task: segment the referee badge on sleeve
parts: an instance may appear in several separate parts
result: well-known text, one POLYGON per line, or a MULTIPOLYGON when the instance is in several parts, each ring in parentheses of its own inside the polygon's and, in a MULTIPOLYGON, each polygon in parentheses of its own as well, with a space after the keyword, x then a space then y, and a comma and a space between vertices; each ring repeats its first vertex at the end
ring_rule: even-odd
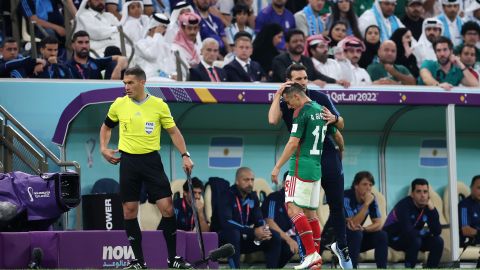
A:
POLYGON ((146 122, 145 125, 145 131, 147 134, 151 134, 153 132, 155 125, 155 123, 153 122, 146 122))

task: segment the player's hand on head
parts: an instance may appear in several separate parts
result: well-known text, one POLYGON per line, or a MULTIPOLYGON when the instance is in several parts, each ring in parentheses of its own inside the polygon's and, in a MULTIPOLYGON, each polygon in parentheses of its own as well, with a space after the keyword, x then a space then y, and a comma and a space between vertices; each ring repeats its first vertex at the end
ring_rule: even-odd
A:
POLYGON ((291 86, 294 82, 292 81, 287 81, 281 84, 279 89, 277 90, 276 94, 281 96, 283 92, 285 89, 286 88, 291 86))

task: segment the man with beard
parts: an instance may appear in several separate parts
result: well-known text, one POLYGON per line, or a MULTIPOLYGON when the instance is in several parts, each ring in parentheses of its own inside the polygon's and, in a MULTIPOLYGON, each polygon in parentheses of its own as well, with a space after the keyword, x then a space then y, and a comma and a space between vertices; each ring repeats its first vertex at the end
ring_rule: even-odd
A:
POLYGON ((376 0, 372 8, 364 12, 358 19, 359 29, 362 34, 364 34, 369 26, 374 25, 378 26, 380 30, 380 41, 382 42, 389 39, 395 30, 404 26, 403 24, 394 14, 395 7, 397 3, 397 0, 376 0))
POLYGON ((344 71, 351 74, 351 84, 356 86, 367 85, 371 85, 371 80, 369 75, 367 71, 358 64, 362 55, 365 50, 365 45, 362 40, 356 37, 352 36, 347 36, 339 42, 337 46, 338 50, 340 50, 339 54, 345 56, 336 59, 344 71))
POLYGON ((189 68, 198 65, 200 62, 200 40, 197 40, 197 35, 199 32, 200 16, 193 12, 188 12, 180 15, 178 21, 180 28, 176 34, 174 38, 174 42, 171 48, 174 54, 178 54, 183 63, 187 66, 185 68, 182 64, 181 73, 181 78, 184 82, 187 77, 183 74, 187 74, 189 68))
POLYGON ((108 57, 94 59, 89 56, 90 42, 89 34, 84 31, 78 31, 73 35, 72 39, 73 57, 67 64, 72 74, 72 78, 79 79, 103 79, 101 72, 102 70, 106 70, 105 79, 117 80, 121 79, 121 71, 127 67, 128 63, 125 57, 116 55, 108 57), (110 75, 107 69, 112 66, 112 61, 116 61, 117 63, 110 75))
POLYGON ((303 55, 305 43, 305 35, 301 30, 293 29, 286 33, 286 44, 287 52, 286 52, 275 57, 272 62, 272 72, 273 72, 271 80, 273 82, 282 82, 285 78, 285 72, 292 63, 303 64, 306 68, 308 78, 312 78, 313 82, 321 87, 324 87, 326 83, 336 83, 341 85, 344 87, 348 87, 350 83, 343 80, 336 80, 322 74, 316 70, 313 64, 312 59, 303 55))
POLYGON ((103 56, 106 47, 113 46, 120 48, 120 38, 118 28, 120 23, 115 16, 111 13, 104 11, 105 5, 105 0, 83 0, 83 1, 76 15, 77 25, 75 30, 78 31, 82 30, 88 32, 91 39, 91 47, 98 55, 103 56))
POLYGON ((462 62, 461 62, 459 58, 453 54, 453 46, 452 41, 448 38, 441 36, 433 44, 437 58, 437 61, 427 60, 421 65, 420 72, 419 85, 423 85, 438 86, 443 88, 446 90, 451 90, 454 86, 458 86, 460 83, 465 86, 478 86, 478 81, 462 62))
POLYGON ((425 12, 423 5, 424 0, 408 0, 407 5, 405 8, 405 16, 400 20, 405 26, 407 28, 411 31, 413 36, 418 41, 422 33, 422 25, 424 20, 422 16, 425 12))
POLYGON ((382 229, 387 232, 389 240, 388 242, 389 246, 396 250, 405 252, 405 268, 415 268, 419 251, 429 251, 426 268, 437 268, 443 253, 444 242, 440 235, 442 229, 440 223, 438 211, 430 200, 429 191, 429 185, 426 179, 417 178, 411 182, 411 194, 398 202, 389 214, 382 229))
POLYGON ((336 80, 341 78, 345 75, 340 66, 338 62, 334 59, 328 58, 328 45, 330 41, 320 34, 321 35, 313 35, 307 38, 307 51, 305 52, 307 56, 311 57, 314 66, 317 71, 336 80))
POLYGON ((196 11, 201 17, 200 26, 200 35, 202 40, 209 38, 214 38, 218 42, 220 50, 220 54, 225 55, 230 51, 230 47, 227 45, 229 44, 225 33, 224 26, 220 18, 214 15, 209 12, 210 4, 211 0, 194 0, 196 11))
POLYGON ((228 194, 225 194, 221 203, 224 207, 221 207, 218 214, 220 224, 213 224, 212 227, 218 228, 219 244, 222 245, 228 243, 232 244, 235 249, 235 253, 228 261, 231 268, 239 268, 240 264, 240 255, 243 253, 251 253, 257 251, 263 250, 265 254, 266 268, 282 268, 279 264, 279 258, 281 250, 281 239, 279 235, 276 231, 270 230, 263 219, 257 194, 253 191, 253 187, 255 176, 252 170, 247 167, 242 167, 236 170, 235 180, 235 184, 230 187, 228 194))
POLYGON ((392 40, 387 40, 382 43, 378 51, 379 63, 373 63, 368 66, 367 70, 374 85, 375 84, 396 84, 411 85, 415 85, 415 79, 410 72, 405 66, 401 65, 394 64, 396 59, 397 51, 396 45, 392 40))
POLYGON ((443 12, 437 18, 442 22, 444 31, 442 35, 446 37, 451 39, 455 47, 462 43, 461 28, 462 30, 463 21, 459 15, 460 11, 460 0, 442 0, 442 4, 443 12))
POLYGON ((59 41, 55 37, 51 36, 47 36, 42 40, 41 45, 40 51, 44 60, 46 61, 46 65, 44 66, 42 71, 37 73, 35 77, 38 78, 45 78, 66 79, 71 78, 70 70, 58 58, 58 53, 59 41))
POLYGON ((429 18, 425 19, 422 25, 423 32, 420 38, 416 44, 412 46, 413 53, 417 61, 417 66, 420 67, 425 60, 436 60, 436 56, 433 47, 433 41, 442 35, 443 31, 443 26, 441 22, 436 18, 429 18))

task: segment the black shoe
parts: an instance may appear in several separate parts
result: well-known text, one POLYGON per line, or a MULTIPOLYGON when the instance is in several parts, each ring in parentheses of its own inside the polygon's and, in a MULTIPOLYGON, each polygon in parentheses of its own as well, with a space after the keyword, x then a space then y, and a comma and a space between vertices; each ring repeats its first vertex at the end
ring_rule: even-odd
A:
POLYGON ((175 257, 172 261, 168 260, 168 266, 169 268, 182 269, 193 269, 193 267, 181 257, 179 256, 175 256, 175 257))
POLYGON ((147 269, 147 267, 145 263, 141 263, 137 260, 133 260, 124 268, 122 269, 147 269))

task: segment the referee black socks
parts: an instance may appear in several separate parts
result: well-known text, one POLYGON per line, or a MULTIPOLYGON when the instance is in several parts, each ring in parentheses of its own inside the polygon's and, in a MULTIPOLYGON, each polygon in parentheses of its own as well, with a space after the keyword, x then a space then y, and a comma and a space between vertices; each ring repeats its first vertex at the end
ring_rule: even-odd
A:
POLYGON ((157 229, 159 230, 163 230, 163 234, 166 241, 167 248, 168 252, 168 256, 170 261, 174 259, 176 255, 176 221, 175 216, 169 217, 167 217, 163 216, 159 225, 157 229))
POLYGON ((126 233, 134 254, 136 259, 140 264, 144 264, 144 259, 143 252, 141 244, 142 244, 142 236, 141 232, 137 218, 133 218, 135 219, 124 220, 125 227, 126 233))

